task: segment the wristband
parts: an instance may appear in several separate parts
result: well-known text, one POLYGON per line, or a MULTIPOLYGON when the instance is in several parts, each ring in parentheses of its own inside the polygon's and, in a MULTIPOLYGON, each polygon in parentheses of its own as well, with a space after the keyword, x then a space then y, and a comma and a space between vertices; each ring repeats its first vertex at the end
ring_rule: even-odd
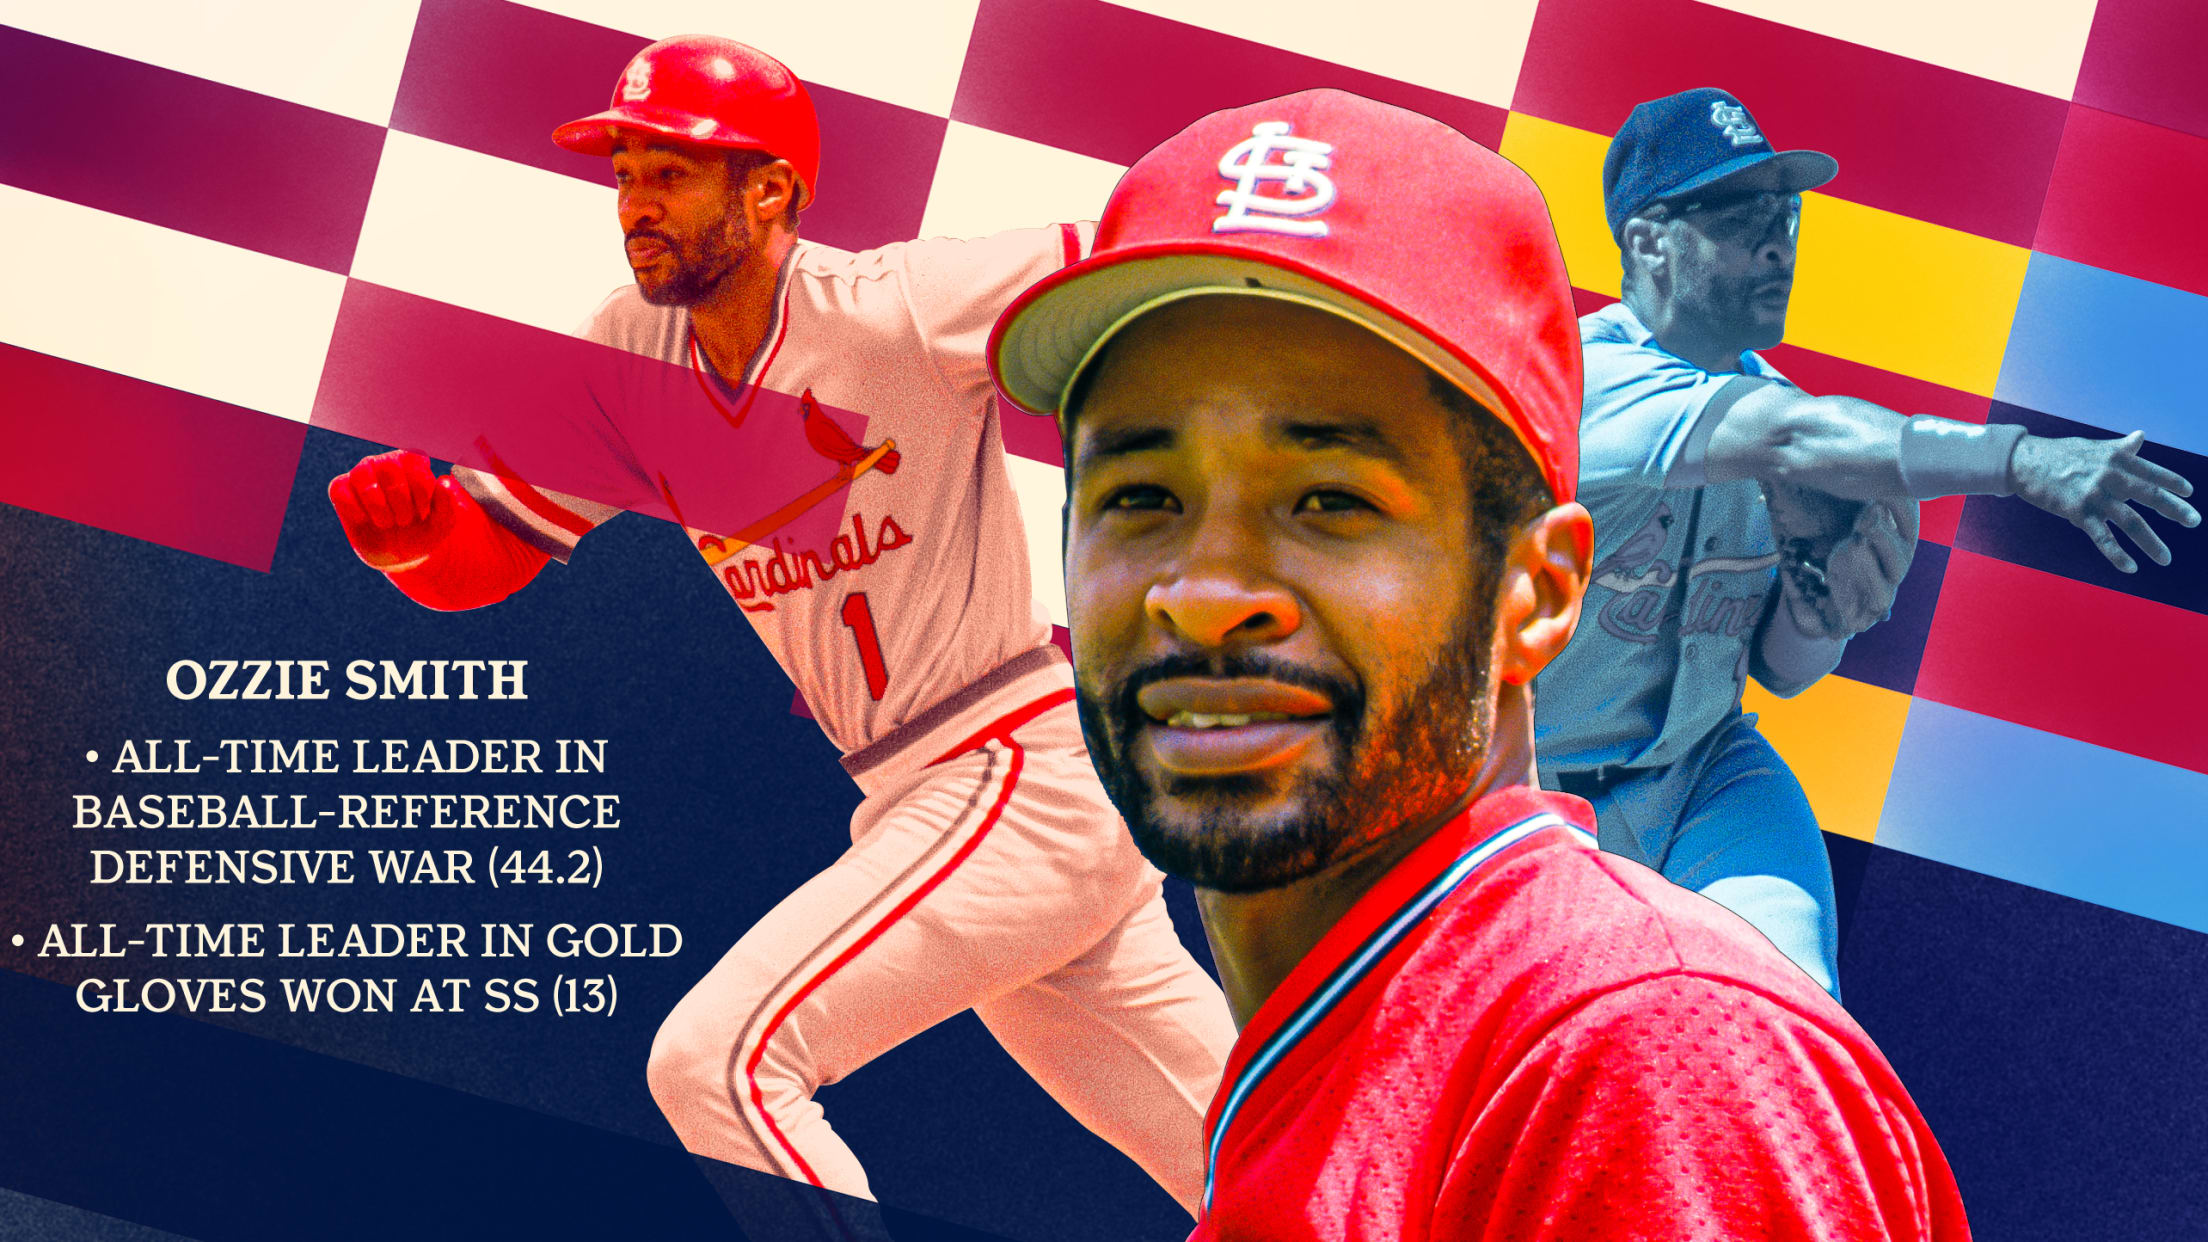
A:
POLYGON ((1920 500, 1968 494, 2011 495, 2014 490, 2010 476, 2010 459, 2017 443, 2026 433, 2020 424, 2000 423, 1981 426, 1956 420, 1921 415, 1906 419, 1900 430, 1898 461, 1900 476, 1909 497, 1920 500))

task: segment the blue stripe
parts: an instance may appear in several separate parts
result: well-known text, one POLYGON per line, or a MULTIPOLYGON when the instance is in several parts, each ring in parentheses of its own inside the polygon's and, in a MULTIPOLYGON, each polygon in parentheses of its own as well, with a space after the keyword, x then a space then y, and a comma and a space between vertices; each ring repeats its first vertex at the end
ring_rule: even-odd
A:
POLYGON ((2040 254, 2033 254, 1993 395, 1999 400, 2121 434, 2142 427, 2154 441, 2193 453, 2208 453, 2208 419, 2200 404, 2200 342, 2208 337, 2208 297, 2040 254))
POLYGON ((1499 830, 1463 854, 1408 902, 1296 1009, 1287 1022, 1258 1049, 1226 1098, 1207 1150, 1204 1207, 1208 1210, 1212 1199, 1216 1162, 1230 1124, 1257 1085, 1300 1039, 1341 1001, 1408 933, 1485 862, 1509 846, 1549 827, 1566 827, 1593 848, 1595 839, 1552 813, 1543 812, 1499 830))
POLYGON ((1877 845, 2198 931, 2208 931, 2208 775, 2093 745, 1918 698, 1910 708, 1875 839, 1877 845))

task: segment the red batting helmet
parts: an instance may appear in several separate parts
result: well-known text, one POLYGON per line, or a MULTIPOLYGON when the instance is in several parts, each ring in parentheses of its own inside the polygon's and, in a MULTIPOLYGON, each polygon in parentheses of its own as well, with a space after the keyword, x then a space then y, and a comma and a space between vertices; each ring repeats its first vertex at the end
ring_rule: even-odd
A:
POLYGON ((687 35, 652 43, 629 62, 605 111, 559 126, 551 137, 561 147, 589 155, 610 156, 618 128, 641 130, 707 146, 765 151, 792 164, 801 183, 800 208, 812 201, 819 163, 819 129, 813 104, 802 82, 781 62, 740 42, 715 36, 687 35))

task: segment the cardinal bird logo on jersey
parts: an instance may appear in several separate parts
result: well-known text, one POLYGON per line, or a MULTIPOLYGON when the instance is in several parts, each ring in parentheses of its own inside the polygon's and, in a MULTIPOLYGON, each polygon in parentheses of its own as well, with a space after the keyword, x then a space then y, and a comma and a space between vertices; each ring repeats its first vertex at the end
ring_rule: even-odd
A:
MULTIPOLYGON (((708 564, 715 567, 769 539, 777 531, 872 470, 894 475, 902 461, 893 439, 869 448, 857 442, 822 410, 809 387, 800 396, 799 413, 807 444, 822 458, 835 464, 831 473, 783 505, 727 536, 697 535, 696 545, 708 564)), ((758 568, 743 583, 730 583, 746 611, 770 611, 774 605, 765 599, 749 602, 752 596, 804 588, 844 570, 870 563, 883 551, 903 546, 911 538, 888 519, 870 538, 862 520, 854 519, 854 536, 837 536, 826 557, 800 553, 786 585, 773 574, 774 565, 758 568)), ((663 475, 659 487, 677 520, 688 526, 663 475)), ((777 539, 775 561, 778 565, 786 556, 777 539)), ((730 573, 745 566, 729 566, 730 573)))
POLYGON ((837 424, 822 414, 811 390, 807 387, 800 398, 800 414, 807 439, 814 449, 824 457, 848 466, 855 465, 851 478, 869 468, 879 469, 884 475, 896 473, 900 459, 893 440, 886 440, 875 450, 869 450, 858 444, 837 424))

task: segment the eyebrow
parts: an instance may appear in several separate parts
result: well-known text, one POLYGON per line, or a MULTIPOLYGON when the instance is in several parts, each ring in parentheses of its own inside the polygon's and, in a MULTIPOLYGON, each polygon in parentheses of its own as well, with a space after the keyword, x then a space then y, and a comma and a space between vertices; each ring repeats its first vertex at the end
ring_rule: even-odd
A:
MULTIPOLYGON (((1400 467, 1408 464, 1405 452, 1373 422, 1361 420, 1336 421, 1297 421, 1267 424, 1266 439, 1275 445, 1306 451, 1340 449, 1372 457, 1400 467)), ((1105 460, 1172 448, 1179 438, 1177 429, 1170 426, 1144 426, 1098 431, 1087 437, 1074 461, 1077 468, 1105 460)))
POLYGON ((1177 430, 1169 426, 1146 426, 1098 431, 1086 437, 1075 460, 1076 467, 1090 465, 1101 460, 1171 448, 1178 438, 1177 430))
POLYGON ((1405 454, 1395 442, 1383 433, 1377 424, 1361 420, 1320 422, 1292 422, 1269 429, 1267 438, 1289 443, 1298 448, 1309 449, 1342 448, 1400 466, 1407 464, 1405 454))

